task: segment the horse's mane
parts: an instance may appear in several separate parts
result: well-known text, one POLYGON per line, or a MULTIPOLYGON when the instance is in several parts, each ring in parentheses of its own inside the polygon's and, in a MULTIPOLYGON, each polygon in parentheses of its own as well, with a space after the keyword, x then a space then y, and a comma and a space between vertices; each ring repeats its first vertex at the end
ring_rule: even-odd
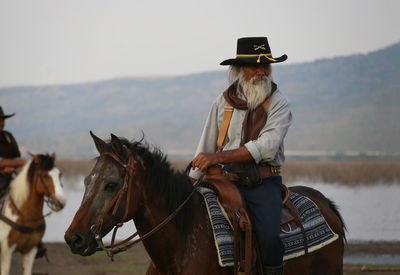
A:
MULTIPOLYGON (((165 156, 159 148, 149 146, 148 143, 140 141, 135 141, 131 142, 124 138, 119 138, 122 144, 129 148, 134 156, 138 156, 143 160, 145 168, 147 180, 158 190, 160 194, 165 200, 166 212, 169 214, 173 212, 189 195, 193 191, 193 186, 189 177, 185 174, 174 170, 165 156)), ((192 226, 194 214, 194 205, 193 200, 191 198, 172 221, 179 228, 185 231, 192 226)), ((107 142, 107 146, 103 149, 106 151, 112 151, 111 144, 107 142)))
MULTIPOLYGON (((10 183, 10 195, 13 200, 18 208, 22 207, 23 203, 27 200, 30 192, 30 183, 32 182, 35 169, 37 165, 36 165, 34 161, 30 160, 24 165, 21 171, 14 180, 10 183)), ((51 170, 54 166, 54 159, 47 154, 45 155, 36 155, 40 160, 40 169, 45 170, 51 170)))

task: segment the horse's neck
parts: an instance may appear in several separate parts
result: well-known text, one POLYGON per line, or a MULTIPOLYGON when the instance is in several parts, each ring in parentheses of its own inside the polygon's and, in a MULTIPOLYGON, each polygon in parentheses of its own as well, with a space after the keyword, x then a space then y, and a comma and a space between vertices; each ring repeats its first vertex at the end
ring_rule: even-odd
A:
MULTIPOLYGON (((144 241, 143 242, 146 249, 156 266, 161 267, 166 267, 172 264, 170 263, 185 253, 185 247, 187 243, 188 237, 191 233, 192 229, 188 230, 188 232, 184 232, 178 228, 172 221, 170 221, 152 236, 144 241), (165 251, 169 251, 166 254, 165 251)), ((134 220, 137 231, 142 236, 164 221, 170 213, 167 213, 163 203, 159 203, 166 199, 161 195, 158 197, 153 196, 158 192, 150 191, 149 186, 147 192, 152 192, 152 194, 145 194, 144 204, 146 209, 141 212, 134 220)))
POLYGON ((10 191, 9 193, 15 204, 18 208, 22 207, 22 206, 28 198, 29 197, 30 189, 30 185, 28 177, 28 171, 32 161, 28 161, 22 169, 18 174, 15 179, 12 180, 10 184, 10 191))
POLYGON ((36 220, 42 217, 43 217, 43 213, 44 199, 43 195, 40 195, 32 190, 33 189, 32 187, 29 195, 28 198, 20 210, 24 215, 25 216, 29 217, 29 220, 36 220))
MULTIPOLYGON (((42 213, 44 200, 43 196, 37 194, 34 190, 34 183, 29 181, 35 180, 35 176, 31 179, 28 178, 28 173, 30 162, 24 166, 22 170, 12 182, 10 185, 10 196, 13 203, 19 213, 25 217, 29 217, 30 220, 34 220, 36 218, 42 217, 42 213)), ((37 171, 35 171, 36 176, 37 171)))

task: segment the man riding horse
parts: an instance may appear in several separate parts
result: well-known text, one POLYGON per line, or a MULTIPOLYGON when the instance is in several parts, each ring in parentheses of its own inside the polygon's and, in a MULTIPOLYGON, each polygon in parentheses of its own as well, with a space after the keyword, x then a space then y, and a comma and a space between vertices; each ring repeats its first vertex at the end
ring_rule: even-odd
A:
POLYGON ((209 167, 223 163, 225 172, 236 173, 240 179, 236 184, 247 205, 252 216, 257 237, 259 243, 261 258, 266 274, 282 274, 284 247, 279 237, 282 205, 282 179, 280 175, 280 168, 285 161, 283 142, 292 120, 292 116, 286 96, 281 92, 273 81, 271 63, 278 63, 286 60, 288 56, 273 57, 266 37, 246 37, 238 39, 236 58, 225 60, 219 65, 230 65, 229 72, 229 81, 231 85, 215 101, 208 116, 192 165, 190 176, 194 179, 198 179, 209 167), (221 130, 226 132, 221 136, 221 130))
MULTIPOLYGON (((10 132, 4 130, 5 124, 5 120, 15 115, 15 113, 6 115, 0 105, 0 199, 8 192, 8 188, 17 168, 24 166, 26 164, 26 160, 20 158, 21 156, 16 140, 10 132)), ((45 256, 47 250, 42 242, 40 241, 36 258, 45 256)))
POLYGON ((27 161, 20 159, 20 152, 16 140, 10 132, 4 130, 5 124, 5 120, 15 115, 15 113, 8 115, 4 114, 2 107, 0 105, 0 198, 5 194, 12 179, 13 174, 17 168, 23 166, 27 161))

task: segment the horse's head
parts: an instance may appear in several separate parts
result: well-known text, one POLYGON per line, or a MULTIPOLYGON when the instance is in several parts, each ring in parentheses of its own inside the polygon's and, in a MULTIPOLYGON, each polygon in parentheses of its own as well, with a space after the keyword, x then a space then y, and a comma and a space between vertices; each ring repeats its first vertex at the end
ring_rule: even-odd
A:
POLYGON ((94 236, 104 236, 115 226, 120 223, 124 222, 133 218, 141 207, 142 197, 141 184, 144 174, 144 168, 139 156, 134 156, 129 148, 125 146, 121 140, 115 136, 111 134, 111 142, 107 143, 90 132, 97 149, 100 154, 94 167, 91 172, 85 179, 85 190, 83 199, 79 208, 71 224, 65 234, 65 240, 70 247, 72 252, 86 256, 94 253, 98 246, 94 236))
POLYGON ((65 200, 63 196, 62 186, 60 181, 61 179, 61 174, 59 170, 55 167, 54 163, 56 157, 54 153, 51 155, 41 155, 30 154, 32 158, 32 162, 29 168, 28 175, 31 179, 32 185, 33 190, 38 194, 44 196, 47 203, 50 208, 54 211, 59 211, 64 208, 65 204, 65 200))

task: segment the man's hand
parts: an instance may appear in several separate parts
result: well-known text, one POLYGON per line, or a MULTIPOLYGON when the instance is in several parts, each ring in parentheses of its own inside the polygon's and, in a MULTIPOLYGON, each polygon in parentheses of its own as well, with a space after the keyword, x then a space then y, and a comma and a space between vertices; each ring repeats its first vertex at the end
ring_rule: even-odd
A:
POLYGON ((237 149, 230 150, 214 153, 199 153, 195 158, 192 163, 192 168, 194 169, 196 167, 200 169, 203 172, 209 167, 219 163, 225 164, 226 163, 232 163, 230 162, 237 163, 250 162, 255 161, 245 146, 243 146, 237 149))
POLYGON ((209 167, 214 165, 218 163, 218 158, 217 154, 219 153, 199 153, 195 158, 192 163, 192 167, 194 169, 195 167, 199 168, 203 173, 209 167))
POLYGON ((15 170, 15 168, 13 167, 7 167, 3 168, 0 172, 3 174, 12 174, 15 170))

